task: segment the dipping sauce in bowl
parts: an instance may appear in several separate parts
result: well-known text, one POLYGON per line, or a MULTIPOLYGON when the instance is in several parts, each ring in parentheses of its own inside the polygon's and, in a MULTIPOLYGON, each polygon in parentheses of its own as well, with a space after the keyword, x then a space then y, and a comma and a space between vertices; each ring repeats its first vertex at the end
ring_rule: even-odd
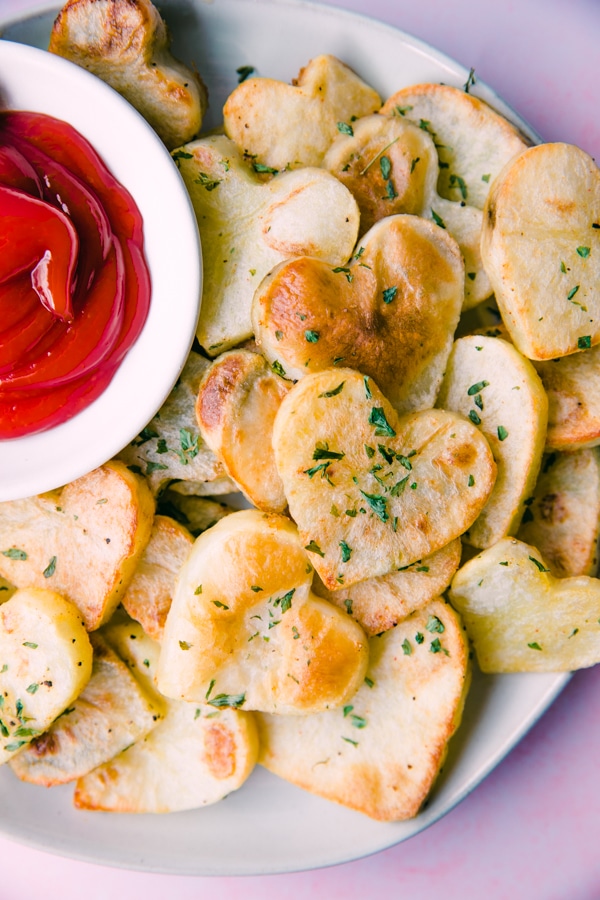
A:
POLYGON ((143 253, 143 219, 131 195, 114 177, 88 141, 69 124, 40 113, 18 111, 0 113, 0 439, 13 438, 55 426, 81 411, 105 390, 125 354, 139 336, 150 305, 150 277, 143 253))
POLYGON ((0 283, 0 502, 56 489, 108 461, 140 433, 166 399, 181 373, 194 337, 202 288, 202 257, 195 214, 179 171, 158 135, 131 105, 100 79, 65 59, 40 49, 0 40, 0 188, 28 193, 30 204, 46 203, 42 228, 39 207, 23 217, 12 215, 11 226, 0 231, 0 283), (55 250, 56 271, 45 256, 55 250), (9 300, 19 281, 23 294, 9 300))

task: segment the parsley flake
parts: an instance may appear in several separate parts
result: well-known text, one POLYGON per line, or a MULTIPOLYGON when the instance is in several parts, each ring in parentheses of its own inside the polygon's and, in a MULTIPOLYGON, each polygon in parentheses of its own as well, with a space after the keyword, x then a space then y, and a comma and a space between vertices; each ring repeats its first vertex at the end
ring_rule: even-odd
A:
POLYGON ((396 436, 396 432, 390 425, 387 420, 383 408, 379 407, 372 407, 369 417, 369 424, 375 426, 375 436, 387 436, 392 437, 396 436))
POLYGON ((397 292, 397 286, 393 286, 383 290, 383 300, 385 304, 389 304, 395 299, 397 292))

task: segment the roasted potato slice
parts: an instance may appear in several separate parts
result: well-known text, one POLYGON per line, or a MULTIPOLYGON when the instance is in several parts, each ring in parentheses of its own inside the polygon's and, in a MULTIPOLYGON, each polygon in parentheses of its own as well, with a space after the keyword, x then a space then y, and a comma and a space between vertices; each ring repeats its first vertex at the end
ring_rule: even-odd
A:
POLYGON ((300 542, 296 528, 288 518, 245 509, 227 517, 198 538, 180 574, 171 610, 167 616, 158 672, 158 687, 166 696, 283 714, 305 714, 343 704, 352 696, 363 680, 368 660, 366 635, 353 619, 311 592, 313 569, 300 542))
POLYGON ((0 764, 7 762, 23 747, 46 730, 55 719, 71 704, 84 688, 91 675, 93 651, 79 611, 73 603, 53 591, 34 588, 19 590, 7 601, 0 606, 0 737, 0 764))
POLYGON ((158 512, 173 518, 185 527, 194 538, 209 528, 226 515, 231 513, 235 510, 226 504, 210 498, 180 493, 171 488, 167 488, 161 495, 158 506, 158 512))
POLYGON ((368 636, 373 636, 393 628, 410 614, 424 606, 442 593, 450 583, 460 563, 461 555, 461 542, 459 538, 427 557, 397 571, 354 584, 347 588, 333 591, 327 589, 316 574, 313 584, 315 593, 342 608, 360 624, 368 636))
POLYGON ((383 105, 380 112, 386 115, 395 115, 413 122, 428 133, 434 141, 440 160, 438 190, 441 196, 454 201, 465 202, 479 209, 483 209, 490 185, 505 165, 531 143, 515 126, 486 103, 467 91, 444 84, 424 83, 406 87, 392 95, 383 105))
POLYGON ((121 462, 113 461, 76 480, 61 490, 22 500, 0 503, 0 573, 18 587, 51 588, 76 604, 89 631, 94 630, 110 618, 123 595, 149 539, 154 513, 154 502, 144 480, 132 472, 121 462))
MULTIPOLYGON (((205 704, 166 701, 166 715, 149 734, 106 763, 77 781, 74 799, 76 807, 82 809, 137 813, 164 813, 201 807, 217 802, 242 785, 254 767, 258 752, 256 725, 252 714, 205 704)), ((106 638, 149 692, 153 692, 159 648, 158 644, 146 635, 138 623, 120 623, 106 628, 106 638)))
POLYGON ((94 633, 90 638, 94 651, 91 677, 81 693, 64 711, 43 734, 35 738, 10 761, 11 768, 21 780, 48 787, 73 781, 105 762, 151 731, 164 713, 164 703, 149 695, 98 633, 94 633))
POLYGON ((287 502, 275 464, 271 443, 273 421, 282 401, 291 386, 272 370, 261 355, 245 350, 227 352, 217 358, 205 375, 200 385, 196 406, 196 415, 203 439, 221 461, 226 471, 254 506, 267 512, 284 512, 287 502))
POLYGON ((550 143, 529 148, 505 167, 493 183, 486 204, 481 248, 483 259, 505 324, 517 349, 533 360, 546 360, 564 356, 590 347, 600 342, 600 171, 591 157, 575 146, 562 143, 550 143))
POLYGON ((600 580, 584 576, 559 579, 554 577, 537 549, 513 538, 505 538, 466 563, 457 573, 452 583, 449 595, 452 604, 462 616, 482 671, 488 673, 570 671, 600 663, 600 580))
POLYGON ((50 38, 49 51, 66 58, 96 75, 120 93, 145 117, 170 149, 191 140, 200 130, 207 103, 206 88, 196 72, 174 58, 169 51, 170 39, 166 25, 155 6, 148 0, 67 0, 55 21, 50 38))
POLYGON ((154 494, 158 494, 171 480, 178 480, 202 483, 213 482, 225 473, 223 468, 213 453, 204 443, 199 433, 195 413, 195 405, 199 383, 210 363, 198 353, 191 352, 179 379, 169 396, 157 414, 136 438, 117 455, 131 468, 145 476, 154 494))
POLYGON ((493 487, 496 469, 487 440, 472 423, 448 411, 432 410, 399 417, 372 380, 350 369, 333 369, 304 377, 286 396, 275 419, 273 438, 276 462, 293 517, 314 566, 328 590, 339 590, 419 561, 448 544, 471 526, 485 504, 493 487))
POLYGON ((150 539, 141 557, 134 574, 122 599, 122 605, 130 616, 141 624, 147 634, 157 641, 161 640, 165 622, 171 604, 176 578, 191 549, 193 542, 192 536, 186 528, 170 517, 158 515, 154 519, 150 539))
POLYGON ((213 356, 250 338, 252 334, 250 311, 253 293, 263 277, 277 264, 290 257, 308 254, 329 262, 332 266, 343 265, 351 252, 358 235, 359 211, 353 196, 338 180, 322 169, 308 168, 294 172, 283 172, 267 181, 247 161, 232 141, 222 135, 205 138, 185 146, 174 154, 194 206, 203 246, 204 269, 203 294, 197 332, 199 342, 209 355, 213 356))
POLYGON ((321 55, 313 59, 302 69, 292 85, 266 78, 248 78, 234 90, 227 100, 223 109, 225 131, 245 154, 263 164, 280 170, 304 166, 319 166, 329 145, 341 127, 350 128, 351 121, 380 109, 381 100, 378 94, 335 56, 321 55))
POLYGON ((258 715, 261 744, 260 763, 275 774, 307 790, 383 821, 397 821, 415 816, 426 798, 444 761, 449 741, 459 724, 469 683, 468 647, 460 621, 450 606, 439 600, 435 600, 380 637, 369 640, 371 659, 366 682, 344 708, 301 718, 258 715))
POLYGON ((339 133, 327 152, 323 165, 351 190, 357 201, 361 215, 361 234, 365 233, 380 219, 395 214, 412 214, 432 220, 446 229, 457 241, 465 261, 464 308, 470 309, 491 295, 491 287, 481 259, 480 248, 482 211, 462 200, 456 201, 441 197, 437 191, 439 170, 437 153, 432 137, 425 131, 406 119, 376 114, 357 120, 352 126, 352 133, 339 133))
POLYGON ((257 345, 280 374, 295 379, 334 366, 352 367, 374 378, 399 412, 432 407, 439 389, 463 302, 464 265, 457 243, 442 228, 415 216, 399 215, 382 220, 369 231, 346 266, 333 266, 309 257, 294 258, 276 268, 261 284, 254 296, 252 314, 257 345))
POLYGON ((532 494, 540 467, 546 434, 548 402, 543 386, 532 364, 509 343, 499 338, 476 335, 463 337, 455 342, 437 401, 438 407, 463 414, 479 427, 490 444, 497 466, 497 478, 488 502, 465 536, 466 542, 478 548, 488 547, 503 537, 516 532, 525 508, 524 503, 532 494))
POLYGON ((582 352, 552 360, 535 362, 535 366, 541 379, 548 396, 549 411, 546 449, 550 451, 560 450, 569 451, 600 445, 600 347, 596 346, 582 352))
POLYGON ((596 449, 587 449, 570 453, 551 453, 544 459, 541 472, 532 495, 526 502, 526 509, 517 535, 518 539, 538 548, 552 573, 558 577, 596 574, 598 563, 598 542, 600 535, 600 451, 596 449))

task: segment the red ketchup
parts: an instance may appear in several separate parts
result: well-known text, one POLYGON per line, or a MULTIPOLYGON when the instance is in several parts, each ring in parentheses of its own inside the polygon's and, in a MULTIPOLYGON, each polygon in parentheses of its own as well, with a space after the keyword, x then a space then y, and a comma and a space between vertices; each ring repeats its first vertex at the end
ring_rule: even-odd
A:
POLYGON ((151 291, 149 273, 144 256, 142 218, 130 194, 117 182, 91 145, 72 126, 51 117, 31 112, 10 111, 0 113, 0 439, 14 438, 51 428, 80 412, 105 390, 125 355, 139 335, 148 314, 151 291))

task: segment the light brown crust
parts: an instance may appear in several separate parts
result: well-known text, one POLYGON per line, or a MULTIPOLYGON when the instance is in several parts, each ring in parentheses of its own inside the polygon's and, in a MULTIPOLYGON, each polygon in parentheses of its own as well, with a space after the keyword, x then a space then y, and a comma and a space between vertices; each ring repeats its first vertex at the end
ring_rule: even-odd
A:
POLYGON ((51 34, 49 50, 81 66, 99 77, 124 96, 149 122, 170 149, 190 140, 199 132, 207 103, 206 88, 196 73, 173 58, 169 52, 170 38, 165 23, 150 0, 67 0, 56 19, 51 34))

